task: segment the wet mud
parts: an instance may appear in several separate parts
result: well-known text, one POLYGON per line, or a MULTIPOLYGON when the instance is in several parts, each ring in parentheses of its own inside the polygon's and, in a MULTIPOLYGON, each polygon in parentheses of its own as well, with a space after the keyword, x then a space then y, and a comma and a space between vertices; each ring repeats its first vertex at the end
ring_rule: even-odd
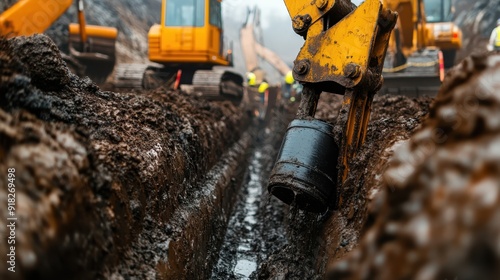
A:
POLYGON ((293 118, 296 108, 296 104, 290 104, 279 101, 266 118, 269 122, 259 124, 257 138, 252 149, 248 167, 246 171, 242 187, 238 196, 238 201, 231 215, 217 264, 213 269, 211 279, 253 279, 257 277, 259 267, 269 255, 272 248, 276 248, 287 242, 284 232, 284 226, 281 222, 282 214, 270 208, 271 197, 267 191, 267 182, 283 136, 289 121, 293 118), (278 222, 269 217, 277 217, 278 222), (272 212, 271 216, 267 215, 272 212))
MULTIPOLYGON (((308 213, 286 205, 274 198, 263 200, 262 212, 264 224, 262 230, 262 244, 260 255, 259 269, 253 276, 257 279, 323 279, 329 263, 342 257, 356 246, 363 225, 368 219, 367 210, 369 202, 374 198, 381 186, 380 177, 387 166, 387 162, 392 154, 392 147, 398 142, 407 140, 412 133, 425 118, 432 99, 427 97, 423 97, 416 99, 400 96, 391 96, 385 95, 375 97, 372 112, 372 116, 369 125, 366 143, 355 158, 353 168, 346 182, 339 193, 343 201, 337 211, 328 211, 322 214, 308 213)), ((327 93, 322 93, 315 117, 335 124, 342 102, 342 97, 327 93)))
MULTIPOLYGON (((207 173, 217 167, 223 156, 240 158, 241 154, 231 155, 228 151, 241 140, 250 123, 248 112, 227 102, 212 103, 197 99, 178 91, 172 92, 162 89, 150 92, 118 93, 102 91, 90 79, 81 79, 69 72, 53 43, 44 35, 0 41, 0 169, 15 168, 17 179, 16 189, 18 208, 15 213, 19 219, 18 236, 18 272, 14 278, 48 278, 60 275, 70 278, 84 278, 161 274, 162 266, 142 268, 143 255, 131 253, 130 249, 140 251, 140 246, 131 246, 139 237, 154 238, 154 231, 163 231, 166 235, 180 231, 176 224, 168 224, 176 217, 175 213, 184 205, 196 202, 197 194, 206 188, 199 183, 208 180, 207 173), (125 270, 113 270, 122 260, 126 251, 133 264, 125 270)), ((6 204, 6 181, 2 180, 0 187, 1 202, 6 204)), ((0 278, 7 279, 5 255, 0 266, 0 278)), ((222 171, 217 174, 230 187, 231 178, 222 171)), ((7 243, 1 242, 0 251, 5 252, 7 243)), ((6 208, 1 208, 1 215, 6 216, 6 208)), ((211 211, 212 204, 205 207, 210 215, 211 211)), ((159 259, 152 257, 152 263, 160 263, 159 259)), ((217 226, 217 221, 204 226, 217 226)), ((228 160, 227 166, 236 165, 228 160)), ((5 226, 0 235, 5 236, 5 226)), ((171 260, 177 257, 169 255, 171 260)))
MULTIPOLYGON (((426 97, 414 98, 384 95, 375 97, 366 141, 354 159, 347 181, 339 188, 340 205, 321 214, 308 213, 287 205, 268 194, 267 182, 285 132, 297 109, 297 105, 279 102, 260 124, 250 116, 251 109, 236 106, 229 102, 208 102, 179 91, 160 89, 154 91, 119 93, 103 91, 89 79, 81 79, 70 73, 53 42, 44 36, 0 40, 0 169, 16 168, 17 230, 17 279, 66 277, 89 279, 322 279, 326 277, 366 279, 437 278, 498 278, 498 170, 498 99, 495 93, 500 59, 496 54, 471 57, 450 71, 436 100, 426 97)), ((342 131, 337 120, 343 97, 322 92, 316 116, 333 124, 334 131, 342 131)), ((0 181, 0 203, 7 204, 7 180, 0 181)), ((0 278, 5 279, 6 263, 2 258, 0 278)), ((6 236, 6 227, 0 227, 0 236, 6 236)), ((7 216, 6 208, 0 208, 0 216, 7 216)), ((0 252, 7 250, 5 242, 0 244, 0 252)))
POLYGON ((366 226, 357 248, 343 260, 332 265, 330 279, 496 279, 500 277, 499 265, 500 261, 499 238, 500 229, 499 186, 499 115, 500 98, 497 92, 500 67, 500 56, 495 53, 468 57, 449 73, 426 120, 409 141, 399 145, 382 179, 383 190, 373 204, 370 213, 370 221, 366 226))

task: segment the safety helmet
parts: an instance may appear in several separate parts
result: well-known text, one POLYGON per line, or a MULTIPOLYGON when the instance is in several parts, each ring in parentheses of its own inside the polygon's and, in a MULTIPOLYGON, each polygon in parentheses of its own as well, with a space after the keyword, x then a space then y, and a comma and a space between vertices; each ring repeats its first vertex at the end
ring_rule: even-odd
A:
POLYGON ((269 84, 268 83, 264 81, 265 82, 263 82, 259 85, 258 90, 259 93, 263 93, 269 88, 269 84))
POLYGON ((288 71, 285 76, 285 82, 290 85, 294 83, 294 79, 293 76, 292 71, 288 71))
POLYGON ((247 81, 249 86, 255 86, 256 84, 256 75, 254 73, 250 72, 248 73, 247 74, 247 81))

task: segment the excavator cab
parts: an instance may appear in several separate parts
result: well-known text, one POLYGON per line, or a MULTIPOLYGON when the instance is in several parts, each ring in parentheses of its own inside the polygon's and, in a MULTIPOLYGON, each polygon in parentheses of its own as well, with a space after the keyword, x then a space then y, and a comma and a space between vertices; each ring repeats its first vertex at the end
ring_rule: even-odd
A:
POLYGON ((150 30, 148 37, 149 39, 149 59, 154 62, 165 64, 191 64, 198 69, 209 69, 215 65, 221 65, 225 66, 229 65, 229 61, 223 53, 223 34, 222 27, 221 2, 217 0, 163 0, 162 4, 161 23, 153 26, 150 30))
MULTIPOLYGON (((163 0, 161 8, 161 22, 152 26, 148 34, 149 44, 148 48, 150 61, 160 64, 161 67, 149 66, 145 69, 142 81, 142 87, 148 89, 163 86, 177 88, 179 84, 186 92, 192 92, 207 99, 216 100, 230 100, 236 103, 241 101, 243 94, 243 76, 227 66, 231 66, 231 50, 224 54, 222 19, 222 9, 220 0, 163 0)), ((127 74, 128 69, 124 70, 117 74, 117 84, 122 84, 128 80, 121 72, 127 74)))
POLYGON ((457 51, 462 47, 462 33, 459 27, 453 23, 452 16, 454 7, 451 0, 424 0, 426 20, 426 28, 428 31, 430 45, 434 45, 442 51, 444 60, 444 68, 450 68, 453 66, 457 51))

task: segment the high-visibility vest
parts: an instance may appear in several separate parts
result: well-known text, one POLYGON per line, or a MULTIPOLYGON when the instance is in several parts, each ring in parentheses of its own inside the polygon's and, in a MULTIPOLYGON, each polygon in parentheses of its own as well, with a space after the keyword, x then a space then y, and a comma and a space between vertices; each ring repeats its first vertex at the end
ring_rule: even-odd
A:
POLYGON ((267 82, 263 82, 259 85, 258 92, 261 93, 265 93, 265 91, 269 88, 269 84, 267 82))
POLYGON ((497 27, 496 30, 495 46, 496 47, 500 47, 500 27, 497 27))
POLYGON ((294 83, 294 79, 293 76, 292 71, 289 71, 285 76, 285 82, 290 85, 294 83))
POLYGON ((256 84, 256 75, 253 73, 251 72, 247 74, 248 85, 251 86, 255 86, 256 84))

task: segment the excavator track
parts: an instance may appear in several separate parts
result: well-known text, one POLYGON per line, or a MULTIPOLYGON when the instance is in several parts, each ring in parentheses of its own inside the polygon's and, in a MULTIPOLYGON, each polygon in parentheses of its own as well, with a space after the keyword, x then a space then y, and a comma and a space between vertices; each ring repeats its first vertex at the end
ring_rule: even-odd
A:
POLYGON ((204 98, 210 100, 229 100, 235 102, 241 101, 243 97, 243 80, 242 76, 231 68, 225 67, 218 67, 211 70, 199 70, 194 73, 192 84, 193 91, 199 93, 204 98))
POLYGON ((138 89, 143 90, 143 77, 145 72, 149 65, 147 64, 140 64, 120 64, 115 68, 115 72, 114 85, 115 89, 138 89))
MULTIPOLYGON (((218 101, 228 100, 238 104, 242 100, 244 91, 243 86, 243 76, 229 67, 217 67, 210 70, 204 70, 190 71, 187 69, 182 70, 180 89, 208 100, 220 100, 218 101)), ((179 69, 175 68, 158 65, 144 64, 121 64, 116 67, 114 83, 115 89, 154 89, 163 86, 171 89, 174 84, 179 69)))

